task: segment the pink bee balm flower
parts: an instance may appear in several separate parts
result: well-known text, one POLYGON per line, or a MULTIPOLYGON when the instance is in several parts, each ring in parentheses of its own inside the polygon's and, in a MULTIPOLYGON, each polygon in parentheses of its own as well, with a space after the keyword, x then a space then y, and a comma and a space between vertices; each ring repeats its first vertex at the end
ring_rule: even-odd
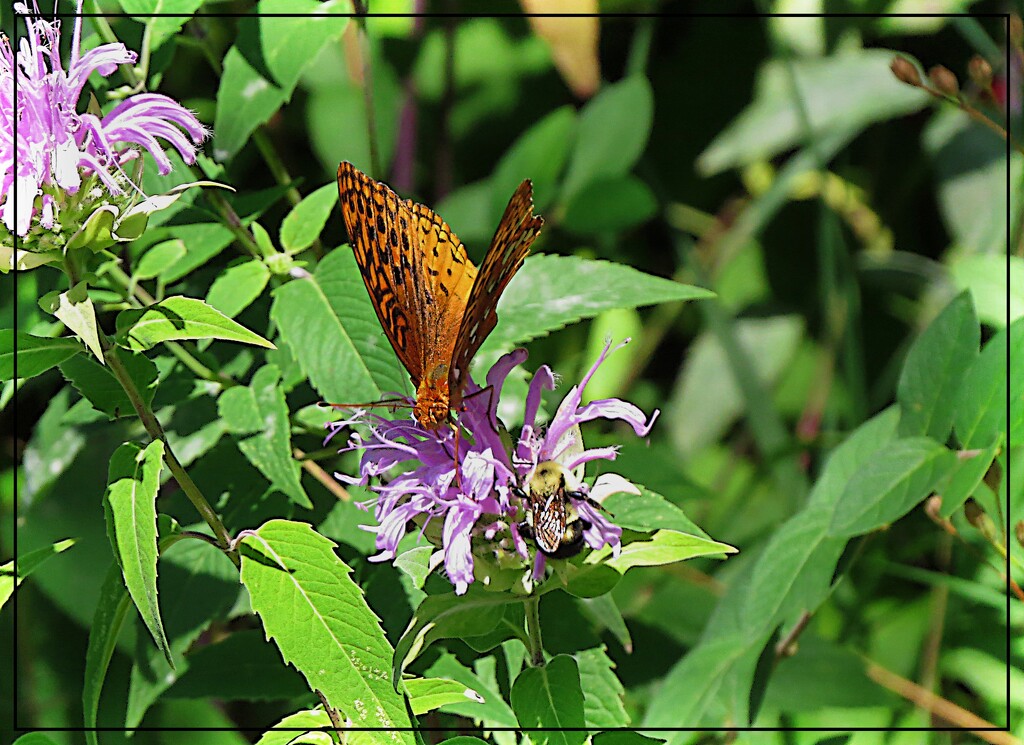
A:
POLYGON ((120 64, 133 64, 138 56, 120 43, 104 44, 83 53, 81 49, 81 16, 75 17, 68 66, 64 69, 60 55, 61 21, 45 21, 23 3, 15 3, 15 12, 24 17, 27 31, 15 55, 8 37, 0 35, 0 160, 3 170, 0 180, 0 217, 8 231, 24 236, 30 231, 33 215, 43 228, 53 229, 58 214, 57 191, 75 195, 86 177, 94 174, 110 195, 119 195, 134 187, 125 173, 122 165, 138 156, 138 146, 150 152, 163 175, 172 168, 161 140, 169 144, 190 164, 195 161, 196 149, 208 132, 193 113, 163 94, 143 93, 128 97, 103 116, 78 111, 84 85, 92 72, 108 77, 120 64))
MULTIPOLYGON (((469 379, 458 421, 458 447, 455 428, 424 429, 413 418, 391 421, 372 413, 360 412, 350 419, 329 424, 328 440, 350 424, 360 423, 370 427, 367 440, 354 433, 344 451, 363 449, 359 477, 335 474, 344 483, 366 485, 378 477, 382 482, 371 487, 378 495, 374 511, 379 525, 367 528, 376 533, 377 561, 394 559, 399 542, 415 520, 423 531, 432 519, 440 522, 444 567, 458 594, 463 594, 474 579, 474 549, 502 551, 502 541, 492 541, 500 532, 512 539, 504 543, 527 560, 530 552, 517 527, 526 510, 515 491, 540 462, 555 460, 570 470, 592 460, 616 458, 617 448, 581 449, 573 456, 566 455, 578 425, 598 418, 626 420, 639 436, 647 436, 658 412, 649 419, 635 406, 615 398, 582 405, 583 389, 610 352, 608 344, 583 380, 569 392, 546 428, 536 422, 542 389, 554 389, 554 375, 545 365, 533 377, 527 396, 522 434, 509 453, 503 441, 496 415, 502 387, 512 369, 526 360, 527 352, 520 348, 502 357, 487 374, 487 391, 469 379), (389 476, 397 465, 402 471, 389 476)), ((603 476, 592 490, 585 484, 579 485, 581 499, 571 500, 588 527, 584 533, 584 543, 595 550, 606 545, 618 552, 622 530, 586 499, 602 499, 613 482, 603 476)), ((542 578, 547 558, 537 550, 532 575, 542 578)), ((630 487, 618 476, 614 492, 630 487)))

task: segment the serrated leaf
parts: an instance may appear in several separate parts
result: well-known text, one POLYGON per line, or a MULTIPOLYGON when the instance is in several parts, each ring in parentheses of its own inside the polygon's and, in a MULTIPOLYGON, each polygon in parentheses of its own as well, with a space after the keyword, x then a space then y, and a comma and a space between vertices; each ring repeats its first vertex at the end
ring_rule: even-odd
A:
POLYGON ((520 725, 524 728, 553 728, 546 731, 532 731, 529 738, 537 745, 581 745, 586 739, 583 692, 581 688, 580 673, 575 660, 567 655, 558 655, 542 667, 530 667, 520 673, 512 687, 510 694, 510 702, 520 725), (565 728, 577 728, 575 732, 565 728))
POLYGON ((599 178, 621 176, 629 172, 645 149, 653 121, 654 96, 646 77, 635 75, 603 88, 580 112, 576 143, 562 189, 562 202, 569 202, 578 191, 599 178))
POLYGON ((134 350, 148 349, 161 342, 194 339, 217 339, 235 341, 273 349, 273 344, 237 323, 199 299, 180 296, 174 296, 142 309, 121 311, 116 320, 118 343, 134 350))
POLYGON ((82 345, 73 339, 65 337, 47 337, 37 336, 22 332, 16 332, 12 329, 0 329, 0 380, 8 381, 14 379, 16 365, 18 378, 30 378, 39 375, 82 351, 82 345))
POLYGON ((656 566, 681 561, 699 556, 736 553, 737 548, 698 536, 690 535, 673 530, 662 529, 653 534, 650 540, 636 541, 622 546, 618 557, 610 558, 612 551, 607 546, 590 554, 585 561, 586 565, 602 563, 624 574, 630 568, 640 566, 656 566))
POLYGON ((223 162, 240 150, 254 130, 266 121, 285 102, 289 100, 302 70, 315 60, 323 46, 340 36, 348 24, 348 18, 336 14, 348 12, 350 7, 340 2, 319 3, 312 0, 261 0, 257 6, 257 14, 280 13, 291 14, 291 18, 250 16, 242 19, 235 44, 226 53, 218 94, 215 121, 215 159, 223 162))
POLYGON ((110 662, 125 619, 131 604, 131 599, 126 589, 121 568, 116 561, 110 568, 100 589, 96 608, 89 630, 89 639, 85 662, 84 683, 82 693, 83 717, 86 741, 90 745, 98 745, 97 734, 95 729, 100 696, 110 662))
POLYGON ((326 401, 336 403, 364 403, 380 399, 383 393, 409 391, 409 379, 386 337, 373 309, 351 250, 346 246, 330 252, 319 264, 312 277, 290 281, 274 291, 271 318, 277 324, 282 339, 287 343, 314 387, 326 401))
MULTIPOLYGON (((245 537, 241 545, 241 580, 249 591, 252 606, 261 619, 267 636, 276 642, 285 660, 294 665, 304 675, 311 689, 321 690, 329 704, 359 727, 410 727, 403 700, 389 682, 387 672, 393 653, 374 614, 366 604, 361 591, 349 576, 350 568, 333 553, 334 543, 313 531, 308 524, 273 519, 245 537)), ((411 745, 415 739, 406 731, 398 739, 411 745)))
POLYGON ((457 595, 453 592, 427 597, 417 608, 409 625, 396 644, 392 672, 392 683, 397 686, 404 668, 410 663, 425 649, 438 639, 480 636, 490 631, 502 620, 509 598, 497 593, 476 589, 472 585, 465 595, 457 595))
POLYGON ((81 339, 98 360, 103 361, 103 354, 99 339, 99 333, 93 304, 87 293, 87 283, 82 281, 66 292, 58 294, 54 303, 48 311, 57 317, 73 332, 81 339))
POLYGON ((604 311, 616 308, 633 308, 665 302, 714 297, 710 291, 647 274, 622 264, 574 257, 538 254, 529 256, 502 296, 497 309, 499 323, 483 346, 488 349, 501 349, 528 341, 585 318, 593 317, 604 311))
POLYGON ((516 727, 517 723, 514 713, 505 701, 496 686, 490 685, 474 672, 460 663, 450 652, 443 652, 426 671, 427 675, 453 680, 482 696, 482 702, 468 700, 449 703, 440 708, 443 712, 459 715, 480 723, 485 727, 516 727))
POLYGON ((578 664, 581 686, 584 693, 584 713, 586 726, 597 729, 624 727, 629 724, 630 719, 623 705, 624 688, 614 671, 615 663, 608 657, 605 646, 598 647, 577 652, 574 656, 578 664))
POLYGON ((41 564, 50 557, 64 551, 75 543, 74 539, 66 539, 49 546, 25 553, 17 559, 16 568, 14 559, 0 566, 0 609, 13 594, 15 588, 41 564))
POLYGON ((631 635, 620 610, 611 595, 603 595, 598 597, 578 599, 577 603, 583 613, 593 621, 598 628, 608 629, 628 654, 633 652, 633 644, 631 635))
POLYGON ((212 284, 206 298, 208 304, 229 318, 234 318, 260 296, 269 280, 270 272, 264 262, 253 259, 229 267, 219 274, 212 284))
POLYGON ((596 734, 592 739, 593 745, 659 745, 665 742, 664 739, 648 737, 633 731, 610 731, 596 734))
POLYGON ((403 681, 410 700, 410 704, 414 714, 420 715, 450 704, 462 703, 467 700, 476 703, 483 703, 484 699, 479 693, 457 681, 440 678, 411 678, 403 681))
POLYGON ((946 307, 912 344, 907 354, 897 389, 897 398, 902 412, 899 431, 902 436, 926 436, 943 443, 948 437, 953 425, 955 396, 962 384, 964 375, 978 356, 980 329, 969 294, 962 293, 949 303, 946 307))
POLYGON ((927 496, 956 466, 956 455, 929 438, 908 438, 895 441, 887 448, 879 452, 859 469, 843 491, 835 510, 828 533, 836 538, 866 533, 899 518, 927 496))
POLYGON ((236 386, 223 392, 218 400, 218 411, 245 456, 273 485, 297 505, 310 509, 312 505, 301 484, 299 463, 292 457, 288 406, 279 384, 280 372, 275 365, 266 365, 254 374, 250 387, 236 386))
POLYGON ((280 243, 284 250, 291 252, 298 252, 312 245, 323 229, 332 210, 338 202, 338 185, 332 181, 303 198, 283 219, 280 231, 280 243))
MULTIPOLYGON (((102 366, 91 358, 83 355, 70 358, 60 364, 60 369, 65 378, 83 395, 96 410, 104 413, 112 419, 137 415, 130 399, 122 386, 106 366, 102 366)), ((107 355, 117 355, 147 407, 152 404, 158 381, 158 371, 154 363, 141 353, 134 353, 121 349, 111 349, 107 355)))
POLYGON ((133 277, 138 280, 151 279, 157 277, 184 257, 188 253, 185 244, 181 239, 174 239, 158 243, 147 250, 138 261, 133 277))
POLYGON ((115 557, 122 569, 126 587, 148 631, 168 661, 173 667, 172 657, 160 613, 157 591, 157 533, 155 504, 160 482, 164 444, 162 440, 154 440, 144 450, 134 443, 125 443, 117 449, 111 458, 108 474, 108 484, 104 499, 108 533, 115 557))

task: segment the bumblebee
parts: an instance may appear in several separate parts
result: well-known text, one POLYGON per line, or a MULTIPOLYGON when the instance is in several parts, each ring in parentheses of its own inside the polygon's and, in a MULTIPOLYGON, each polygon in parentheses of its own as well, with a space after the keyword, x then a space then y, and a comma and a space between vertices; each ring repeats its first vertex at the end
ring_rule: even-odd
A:
POLYGON ((574 474, 554 460, 539 463, 526 481, 526 488, 514 487, 512 492, 522 500, 526 510, 525 520, 517 525, 520 533, 534 542, 539 550, 548 557, 563 559, 577 555, 584 546, 584 532, 591 527, 591 523, 580 516, 570 499, 590 501, 581 488, 574 474))

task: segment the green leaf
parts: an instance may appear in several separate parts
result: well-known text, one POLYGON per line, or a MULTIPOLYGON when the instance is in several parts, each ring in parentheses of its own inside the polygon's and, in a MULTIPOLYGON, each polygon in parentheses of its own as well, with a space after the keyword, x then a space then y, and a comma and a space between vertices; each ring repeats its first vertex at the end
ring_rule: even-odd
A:
POLYGON ((956 464, 956 455, 929 438, 908 438, 895 441, 859 468, 844 490, 837 504, 829 530, 829 536, 844 537, 866 533, 898 519, 931 493, 945 477, 949 476, 956 464))
POLYGON ((540 214, 552 203, 556 195, 557 180, 563 170, 575 138, 577 118, 576 113, 572 106, 566 105, 555 110, 533 125, 505 152, 494 171, 491 181, 492 198, 491 213, 492 221, 496 224, 503 214, 509 198, 524 179, 530 179, 533 183, 535 211, 540 214))
POLYGON ((280 242, 285 251, 298 252, 312 245, 322 231, 333 208, 338 202, 338 185, 332 181, 303 198, 285 217, 281 224, 280 235, 280 242))
POLYGON ((699 556, 734 553, 738 550, 731 546, 704 538, 675 531, 662 529, 653 534, 650 540, 633 542, 622 546, 618 557, 608 559, 612 552, 607 546, 590 554, 586 560, 585 564, 594 564, 601 562, 623 574, 632 567, 643 566, 654 566, 672 563, 699 556))
POLYGON ((264 262, 253 259, 229 267, 219 274, 211 286, 205 301, 212 307, 229 318, 234 318, 261 295, 269 279, 270 273, 264 262))
POLYGON ((134 443, 125 443, 117 449, 111 458, 108 474, 108 485, 104 498, 104 504, 110 541, 116 558, 123 571, 126 586, 149 632, 167 660, 171 663, 171 654, 160 613, 157 594, 157 556, 156 498, 159 488, 164 445, 162 440, 154 440, 144 450, 134 443))
POLYGON ((313 386, 326 401, 336 403, 363 403, 379 400, 384 392, 401 392, 409 389, 408 377, 386 338, 371 304, 351 250, 345 247, 330 252, 318 265, 313 277, 290 281, 274 291, 271 319, 277 324, 281 337, 291 349, 313 386))
POLYGON ((116 321, 118 343, 133 350, 148 349, 164 341, 194 339, 220 339, 245 343, 273 349, 273 344, 237 323, 199 299, 174 296, 143 309, 121 311, 116 321))
MULTIPOLYGON (((337 709, 357 727, 410 727, 404 702, 389 682, 387 672, 393 653, 376 618, 367 605, 359 587, 349 578, 350 568, 333 553, 334 543, 314 532, 308 524, 273 519, 243 538, 241 553, 241 580, 249 591, 252 607, 262 620, 266 634, 276 642, 286 662, 293 664, 305 677, 311 689, 321 690, 331 706, 337 709)), ((415 739, 407 732, 397 738, 411 745, 415 739)))
POLYGON ((889 68, 895 53, 882 49, 856 49, 826 57, 799 59, 773 59, 766 63, 758 75, 753 102, 717 136, 698 158, 697 169, 704 176, 711 176, 730 168, 770 158, 803 142, 805 131, 798 100, 802 102, 814 134, 843 129, 858 132, 872 123, 904 115, 923 108, 931 99, 926 93, 897 81, 889 68))
POLYGON ((431 570, 429 561, 435 550, 432 546, 418 546, 398 555, 393 562, 394 566, 408 575, 417 589, 422 589, 427 576, 431 570))
POLYGON ((644 273, 625 265, 574 257, 538 254, 530 256, 504 293, 498 305, 498 325, 484 344, 486 349, 500 349, 528 341, 585 318, 593 317, 606 310, 617 308, 632 308, 666 302, 713 297, 713 293, 702 288, 686 285, 644 273))
POLYGON ((553 731, 535 731, 530 734, 531 741, 537 745, 581 745, 587 738, 587 731, 579 731, 585 727, 584 696, 581 688, 580 673, 575 660, 567 655, 558 655, 542 667, 531 667, 522 671, 513 684, 510 694, 512 708, 520 725, 524 728, 558 728, 553 731), (578 728, 572 731, 563 728, 578 728))
POLYGON ((1024 354, 1024 320, 1018 320, 991 338, 963 377, 955 403, 954 426, 956 437, 964 448, 985 448, 1003 433, 1010 433, 1012 441, 1022 418, 1021 406, 1010 407, 1016 425, 1008 429, 1007 412, 1007 372, 1009 368, 1010 385, 1014 387, 1010 394, 1012 400, 1014 391, 1018 392, 1018 402, 1024 376, 1011 365, 1008 369, 1007 358, 1008 346, 1012 353, 1009 359, 1015 364, 1024 354))
POLYGON ((184 241, 179 238, 158 243, 147 250, 138 262, 133 277, 137 280, 151 279, 159 276, 185 256, 187 251, 184 241))
MULTIPOLYGON (((54 315, 82 340, 99 361, 103 362, 103 353, 100 344, 94 306, 87 292, 88 286, 83 280, 66 292, 59 294, 44 310, 54 315)), ((42 306, 48 298, 44 297, 40 302, 42 306)))
POLYGON ((290 437, 289 413, 283 390, 279 387, 280 373, 275 365, 265 365, 254 375, 250 387, 235 386, 223 392, 218 400, 218 411, 245 457, 279 490, 297 505, 310 509, 312 505, 301 484, 299 463, 293 458, 290 437))
POLYGON ((81 343, 66 337, 43 337, 15 331, 11 329, 0 329, 0 380, 14 380, 16 364, 18 378, 30 378, 39 375, 82 351, 81 343))
POLYGON ((605 645, 577 652, 574 656, 578 664, 581 685, 584 695, 584 713, 586 726, 597 729, 624 727, 631 723, 623 705, 624 688, 614 672, 615 664, 607 655, 605 645))
POLYGON ((228 160, 245 144, 253 131, 267 120, 284 103, 289 100, 301 73, 314 60, 324 46, 341 35, 348 23, 348 18, 337 14, 348 12, 349 5, 333 0, 322 4, 313 0, 261 0, 257 6, 257 15, 242 19, 236 41, 226 54, 218 93, 214 128, 215 134, 214 157, 221 162, 228 160), (260 17, 270 13, 289 13, 292 17, 260 17))
POLYGON ((640 494, 621 493, 610 495, 602 504, 613 516, 613 522, 620 527, 641 532, 653 532, 660 529, 666 529, 699 536, 707 537, 706 533, 688 518, 681 508, 646 487, 639 486, 640 494))
POLYGON ((516 727, 517 723, 514 713, 505 701, 496 686, 489 685, 475 673, 464 666, 450 652, 443 652, 426 671, 426 675, 453 680, 477 693, 483 698, 482 702, 471 700, 448 703, 441 707, 441 711, 462 716, 482 724, 486 727, 516 727))
POLYGON ((927 436, 942 443, 948 438, 953 424, 955 395, 961 386, 965 373, 977 357, 980 340, 980 330, 969 295, 962 292, 945 308, 914 342, 907 353, 897 390, 897 397, 902 413, 899 429, 901 436, 927 436))
POLYGON ((646 184, 635 176, 627 175, 594 180, 579 190, 568 204, 562 222, 562 227, 581 234, 604 234, 622 231, 645 222, 656 214, 658 206, 654 195, 646 184))
POLYGON ((472 584, 465 595, 457 595, 453 592, 428 597, 418 606, 408 627, 396 644, 392 672, 392 681, 396 687, 406 666, 435 641, 444 638, 463 638, 482 635, 491 631, 502 620, 509 598, 502 594, 475 589, 472 584))
POLYGON ((960 460, 949 482, 941 492, 942 501, 939 513, 941 517, 949 518, 972 496, 991 466, 1000 450, 1003 440, 1001 436, 988 447, 969 457, 964 457, 965 453, 957 453, 960 460))
POLYGON ((30 732, 19 737, 14 741, 14 745, 58 745, 55 741, 47 735, 40 732, 30 732))
POLYGON ((846 544, 844 539, 827 536, 828 518, 824 511, 806 510, 796 515, 774 531, 752 571, 751 586, 759 588, 743 602, 742 621, 748 628, 768 633, 780 624, 792 621, 802 610, 813 611, 823 602, 831 586, 836 565, 846 544))
MULTIPOLYGON (((752 681, 754 668, 764 645, 764 640, 745 633, 737 633, 703 641, 690 651, 668 671, 657 691, 651 698, 639 728, 650 727, 675 727, 680 722, 686 722, 693 726, 711 726, 706 714, 723 698, 734 681, 752 681)), ((749 684, 744 691, 749 694, 749 684)))
POLYGON ((633 653, 633 642, 628 628, 616 602, 611 595, 604 595, 599 597, 578 599, 578 605, 581 611, 594 622, 597 627, 608 629, 627 653, 633 653))
MULTIPOLYGON (((1003 253, 988 253, 984 254, 971 254, 955 259, 949 268, 953 279, 958 287, 969 290, 980 320, 984 323, 999 329, 1019 319, 1024 313, 1024 258, 1017 256, 1007 256, 1003 253)), ((1003 240, 1005 240, 1005 228, 1003 228, 1003 240)))
POLYGON ((336 741, 331 734, 333 727, 329 714, 320 707, 316 709, 296 712, 283 718, 261 736, 255 745, 335 745, 336 741), (310 730, 302 734, 303 729, 310 730))
POLYGON ((575 194, 592 182, 602 178, 622 176, 630 171, 645 149, 653 121, 654 96, 649 83, 645 77, 634 75, 614 84, 606 86, 580 112, 576 143, 562 189, 562 202, 569 203, 575 194))
POLYGON ((96 727, 100 695, 114 650, 132 600, 126 589, 121 567, 115 562, 108 571, 99 593, 96 609, 89 630, 89 639, 85 662, 85 671, 82 698, 85 735, 88 745, 98 745, 96 727))
POLYGON ((21 584, 39 565, 52 556, 64 551, 75 543, 75 539, 66 539, 49 546, 25 553, 18 558, 16 564, 13 560, 0 566, 0 609, 6 603, 13 593, 16 586, 21 584))
POLYGON ((120 6, 124 12, 133 16, 135 20, 148 25, 150 34, 150 50, 155 51, 160 45, 179 31, 193 13, 203 4, 203 0, 120 0, 120 6))
POLYGON ((474 690, 457 681, 440 678, 412 678, 404 680, 404 684, 409 697, 412 710, 415 715, 420 715, 447 705, 461 703, 467 700, 477 703, 484 703, 483 697, 474 690))
MULTIPOLYGON (((136 416, 136 411, 123 387, 106 366, 102 366, 91 358, 84 356, 75 356, 61 363, 60 369, 65 378, 89 401, 96 410, 104 413, 112 419, 136 416)), ((116 354, 125 368, 147 407, 152 404, 158 381, 158 371, 154 363, 141 353, 135 353, 120 349, 111 349, 107 355, 116 354)))

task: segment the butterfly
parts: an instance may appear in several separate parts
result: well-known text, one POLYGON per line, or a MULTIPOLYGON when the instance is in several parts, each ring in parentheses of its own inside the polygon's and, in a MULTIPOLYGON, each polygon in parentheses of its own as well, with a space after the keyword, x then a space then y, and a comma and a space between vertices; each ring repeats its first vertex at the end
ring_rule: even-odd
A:
POLYGON ((533 215, 532 182, 525 179, 513 193, 479 270, 469 259, 462 243, 440 216, 424 205, 400 198, 385 184, 369 177, 350 163, 340 163, 337 176, 342 213, 356 259, 373 306, 387 336, 417 389, 413 415, 424 428, 435 429, 448 419, 450 409, 460 406, 471 360, 497 322, 496 305, 504 289, 521 266, 543 224, 543 218, 533 215))

